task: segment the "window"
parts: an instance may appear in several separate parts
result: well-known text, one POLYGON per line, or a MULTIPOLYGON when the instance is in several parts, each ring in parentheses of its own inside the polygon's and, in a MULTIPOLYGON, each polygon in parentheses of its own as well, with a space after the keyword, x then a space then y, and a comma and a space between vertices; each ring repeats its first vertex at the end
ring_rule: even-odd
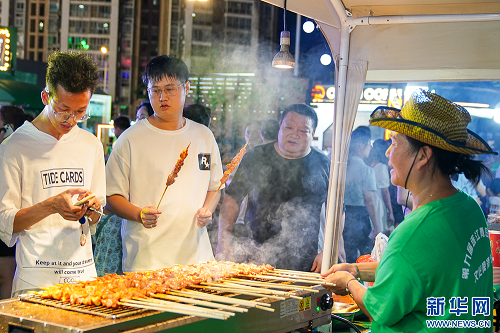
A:
POLYGON ((21 11, 24 10, 24 2, 17 2, 16 5, 16 9, 21 10, 21 11))
POLYGON ((208 55, 210 50, 210 46, 202 45, 194 45, 192 46, 191 55, 194 56, 206 56, 208 55))
POLYGON ((109 6, 92 6, 91 10, 92 16, 93 17, 110 18, 111 12, 111 7, 109 6))
POLYGON ((227 17, 227 28, 230 28, 242 30, 251 30, 251 19, 247 18, 235 17, 227 17))
POLYGON ((193 29, 193 40, 197 41, 201 41, 206 42, 210 41, 211 37, 211 32, 210 30, 202 29, 193 29))
POLYGON ((32 3, 31 6, 31 14, 32 16, 36 16, 36 7, 37 7, 35 3, 32 3))
POLYGON ((36 22, 35 20, 31 20, 30 23, 30 32, 35 32, 36 30, 36 22))
POLYGON ((228 13, 243 14, 252 15, 252 3, 245 3, 230 1, 228 2, 227 3, 227 9, 228 13))
POLYGON ((30 38, 29 47, 31 48, 35 48, 35 36, 31 35, 30 38))
POLYGON ((24 19, 22 18, 16 17, 15 20, 15 26, 18 28, 20 28, 24 26, 24 19))
POLYGON ((38 48, 40 48, 40 49, 44 47, 44 38, 43 36, 39 36, 38 39, 38 48))
POLYGON ((250 33, 246 33, 234 32, 229 31, 226 35, 226 42, 228 43, 242 45, 250 45, 251 43, 251 35, 250 33))
POLYGON ((210 26, 212 23, 212 16, 208 14, 200 14, 202 13, 198 14, 193 18, 193 25, 203 25, 210 26))
POLYGON ((29 60, 35 60, 34 57, 34 52, 29 52, 29 60))
POLYGON ((90 15, 90 6, 86 5, 82 5, 72 4, 70 6, 70 16, 77 17, 89 17, 90 15))
POLYGON ((38 52, 38 61, 43 61, 43 52, 38 52))
POLYGON ((50 11, 51 13, 58 12, 59 10, 59 3, 55 3, 51 2, 50 5, 50 11))
POLYGON ((39 32, 43 32, 44 30, 44 20, 40 20, 39 23, 39 32))
POLYGON ((45 3, 44 5, 43 3, 39 5, 39 16, 45 16, 45 3))
POLYGON ((109 23, 107 22, 90 22, 90 33, 95 34, 109 34, 109 23))

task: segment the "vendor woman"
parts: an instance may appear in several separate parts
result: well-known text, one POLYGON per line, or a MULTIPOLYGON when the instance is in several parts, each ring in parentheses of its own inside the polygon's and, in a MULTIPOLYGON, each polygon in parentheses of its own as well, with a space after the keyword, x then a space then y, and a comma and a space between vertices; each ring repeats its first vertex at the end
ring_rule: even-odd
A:
POLYGON ((492 255, 486 222, 483 213, 475 200, 452 186, 450 176, 456 173, 462 173, 473 182, 479 179, 482 171, 488 171, 481 162, 473 160, 473 154, 496 154, 480 137, 465 128, 472 118, 465 109, 435 94, 422 90, 417 90, 401 110, 389 108, 377 108, 371 115, 370 124, 392 130, 391 145, 387 151, 392 184, 407 188, 413 195, 414 209, 393 232, 380 263, 334 265, 325 275, 327 281, 337 284, 331 290, 336 293, 350 293, 361 309, 373 320, 372 332, 408 332, 437 331, 431 325, 446 325, 488 327, 474 330, 491 332, 492 322, 493 280, 492 255), (367 289, 360 281, 374 281, 374 286, 367 289))

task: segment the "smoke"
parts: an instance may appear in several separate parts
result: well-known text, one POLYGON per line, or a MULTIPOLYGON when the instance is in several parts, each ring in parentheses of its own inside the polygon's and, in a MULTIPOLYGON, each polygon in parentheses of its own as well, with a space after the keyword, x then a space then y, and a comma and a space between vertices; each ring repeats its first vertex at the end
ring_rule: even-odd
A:
POLYGON ((269 264, 275 267, 280 268, 300 270, 309 270, 317 253, 317 249, 321 206, 315 205, 304 204, 302 198, 295 198, 290 201, 283 203, 271 218, 270 223, 273 229, 277 229, 275 235, 264 242, 260 244, 252 240, 251 230, 249 230, 249 238, 233 238, 233 253, 235 257, 235 261, 240 262, 260 264, 269 264))

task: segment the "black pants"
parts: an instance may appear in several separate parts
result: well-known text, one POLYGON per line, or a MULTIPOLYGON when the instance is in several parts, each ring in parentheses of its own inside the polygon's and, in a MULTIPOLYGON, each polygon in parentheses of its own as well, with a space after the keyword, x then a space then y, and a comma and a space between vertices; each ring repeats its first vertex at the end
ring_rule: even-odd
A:
POLYGON ((368 237, 372 229, 368 212, 365 206, 346 206, 345 219, 345 224, 343 233, 344 241, 344 246, 346 254, 346 263, 354 263, 358 257, 358 249, 359 251, 359 255, 370 254, 374 245, 373 241, 368 237))

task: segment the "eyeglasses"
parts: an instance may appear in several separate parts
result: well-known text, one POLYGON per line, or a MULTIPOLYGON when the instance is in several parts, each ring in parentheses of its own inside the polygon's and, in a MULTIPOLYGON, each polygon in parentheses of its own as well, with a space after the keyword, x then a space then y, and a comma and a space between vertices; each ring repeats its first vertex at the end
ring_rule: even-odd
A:
POLYGON ((51 100, 52 104, 51 108, 56 120, 62 122, 66 121, 72 117, 73 117, 74 121, 78 123, 80 123, 84 122, 91 117, 89 116, 91 115, 86 114, 86 110, 84 111, 78 111, 74 112, 68 111, 58 111, 56 112, 55 106, 59 105, 57 104, 59 103, 55 102, 53 98, 51 100))
POLYGON ((173 87, 171 86, 164 88, 166 89, 154 88, 149 88, 147 89, 151 96, 155 98, 159 98, 164 92, 165 96, 173 97, 177 95, 178 89, 185 83, 182 83, 178 85, 173 87))

